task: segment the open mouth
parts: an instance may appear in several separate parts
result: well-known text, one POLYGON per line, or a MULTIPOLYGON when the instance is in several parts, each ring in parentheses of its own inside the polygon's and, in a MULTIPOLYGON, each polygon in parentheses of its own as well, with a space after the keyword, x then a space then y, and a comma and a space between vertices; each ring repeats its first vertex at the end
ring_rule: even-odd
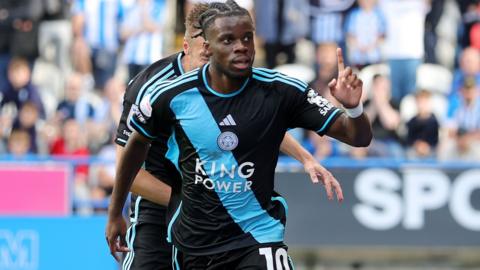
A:
POLYGON ((248 69, 250 66, 250 59, 245 57, 246 58, 240 58, 236 59, 232 62, 234 67, 237 69, 248 69))

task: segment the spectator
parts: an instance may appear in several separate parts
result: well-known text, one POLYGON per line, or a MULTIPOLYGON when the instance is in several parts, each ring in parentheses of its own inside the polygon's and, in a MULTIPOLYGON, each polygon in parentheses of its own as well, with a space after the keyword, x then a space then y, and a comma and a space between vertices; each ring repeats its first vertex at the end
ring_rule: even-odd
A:
POLYGON ((380 7, 385 16, 387 28, 386 34, 385 47, 386 58, 389 64, 391 77, 391 93, 392 99, 395 104, 399 104, 402 98, 416 90, 416 74, 418 66, 422 63, 424 52, 424 40, 425 20, 428 7, 426 0, 380 0, 380 7))
POLYGON ((477 84, 480 84, 480 54, 478 50, 472 47, 469 47, 464 49, 461 53, 459 61, 459 69, 455 70, 452 83, 452 87, 450 92, 450 96, 458 94, 463 85, 465 78, 474 76, 477 84))
POLYGON ((88 127, 90 140, 89 144, 91 150, 100 149, 104 144, 109 142, 109 140, 116 130, 116 126, 118 125, 122 111, 123 96, 125 89, 125 85, 119 80, 115 78, 111 78, 106 82, 102 100, 96 108, 93 116, 93 120, 88 127))
POLYGON ((1 107, 8 103, 13 102, 18 112, 25 103, 29 101, 35 104, 40 112, 40 116, 44 119, 45 115, 44 107, 40 95, 36 87, 31 82, 31 71, 27 61, 21 58, 13 58, 10 62, 8 68, 8 81, 5 89, 1 89, 0 102, 0 107, 1 107))
POLYGON ((301 0, 255 0, 256 27, 256 33, 262 44, 266 55, 266 67, 273 68, 282 63, 278 57, 283 53, 285 60, 283 63, 294 63, 296 59, 295 50, 295 46, 298 40, 306 36, 308 24, 308 18, 304 15, 308 13, 308 2, 301 0))
POLYGON ((328 43, 342 44, 344 40, 343 23, 343 13, 354 4, 355 0, 310 0, 310 14, 312 17, 311 37, 313 42, 317 45, 328 43))
POLYGON ((361 151, 364 151, 364 156, 403 158, 404 156, 404 151, 400 137, 397 132, 401 124, 400 114, 397 105, 391 101, 391 92, 390 81, 387 77, 380 75, 375 75, 372 82, 371 99, 365 103, 365 111, 372 123, 372 128, 374 139, 368 148, 364 148, 356 149, 355 152, 356 157, 362 157, 361 151))
POLYGON ((460 92, 462 98, 460 104, 448 121, 447 126, 448 138, 444 143, 443 152, 440 158, 456 158, 472 160, 478 160, 480 157, 479 141, 480 143, 480 113, 479 90, 474 77, 467 77, 460 92))
MULTIPOLYGON (((87 200, 91 198, 88 182, 89 168, 88 163, 83 163, 87 161, 78 160, 80 159, 89 157, 90 153, 87 147, 87 140, 82 131, 82 127, 79 122, 74 119, 68 119, 63 124, 61 128, 62 130, 61 135, 55 139, 50 148, 50 154, 54 156, 58 156, 72 160, 73 162, 78 161, 75 163, 73 180, 74 186, 74 195, 77 200, 87 200)), ((91 209, 89 207, 78 209, 82 213, 90 213, 91 209)))
POLYGON ((439 138, 439 124, 435 116, 432 111, 431 96, 431 92, 424 90, 418 90, 415 96, 418 113, 411 119, 407 123, 407 138, 406 142, 408 148, 407 153, 409 158, 425 158, 429 157, 432 158, 436 156, 436 149, 439 138))
POLYGON ((166 12, 166 5, 165 0, 137 0, 135 5, 127 11, 126 15, 121 28, 121 36, 126 42, 123 54, 123 60, 128 64, 129 80, 133 79, 133 77, 150 64, 162 58, 164 35, 164 31, 166 12))
MULTIPOLYGON (((73 4, 72 11, 73 15, 72 20, 73 32, 74 36, 73 53, 74 57, 84 57, 88 55, 92 69, 96 89, 103 89, 107 80, 113 76, 116 68, 120 36, 119 33, 119 27, 124 15, 126 7, 121 0, 99 0, 95 1, 79 0, 75 0, 73 4)), ((86 65, 87 59, 77 60, 73 62, 81 62, 86 65)))
POLYGON ((37 141, 40 139, 38 135, 37 129, 38 129, 37 125, 39 118, 39 113, 37 107, 31 102, 26 102, 19 112, 17 117, 13 124, 13 130, 22 130, 28 133, 30 140, 28 152, 35 154, 39 153, 39 147, 43 147, 42 142, 37 141))
POLYGON ((24 130, 12 130, 8 140, 8 153, 12 155, 17 158, 22 157, 30 153, 29 150, 31 147, 30 143, 31 139, 28 132, 24 130))
POLYGON ((437 31, 437 27, 443 14, 446 0, 436 0, 431 2, 431 10, 427 13, 425 23, 425 33, 424 37, 425 51, 425 62, 428 63, 434 63, 434 64, 438 63, 436 55, 436 48, 438 37, 437 31))
POLYGON ((467 47, 469 48, 465 48, 461 54, 459 62, 459 68, 455 71, 453 75, 452 86, 451 90, 449 94, 449 101, 447 113, 448 117, 452 117, 454 113, 460 105, 463 98, 460 92, 465 82, 466 78, 470 77, 475 79, 476 85, 480 85, 480 54, 478 50, 472 47, 467 47))
POLYGON ((346 28, 348 55, 349 63, 354 66, 360 69, 367 65, 379 63, 381 59, 381 44, 385 36, 385 18, 376 4, 376 0, 359 0, 358 2, 359 6, 351 11, 348 15, 346 22, 346 28))
POLYGON ((81 124, 83 124, 89 120, 93 119, 94 113, 95 113, 93 105, 88 101, 84 87, 83 79, 82 75, 78 73, 73 73, 68 79, 66 85, 65 94, 65 98, 58 104, 55 116, 54 117, 54 122, 62 122, 69 119, 73 119, 77 120, 81 124))

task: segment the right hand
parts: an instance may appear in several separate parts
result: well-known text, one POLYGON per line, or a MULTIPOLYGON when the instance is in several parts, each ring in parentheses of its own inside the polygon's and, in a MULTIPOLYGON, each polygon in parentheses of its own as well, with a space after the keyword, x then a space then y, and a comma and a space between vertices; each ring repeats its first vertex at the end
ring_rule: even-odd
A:
POLYGON ((346 108, 354 108, 358 106, 361 101, 362 92, 363 84, 362 80, 355 74, 353 72, 351 67, 345 68, 343 55, 341 49, 337 47, 337 55, 338 75, 338 79, 333 79, 329 82, 328 86, 333 97, 339 102, 346 108))
POLYGON ((127 229, 126 223, 122 215, 114 217, 109 217, 107 223, 105 235, 106 235, 106 240, 108 244, 110 251, 111 255, 119 262, 121 258, 117 253, 119 252, 123 253, 131 251, 127 246, 125 238, 127 229))

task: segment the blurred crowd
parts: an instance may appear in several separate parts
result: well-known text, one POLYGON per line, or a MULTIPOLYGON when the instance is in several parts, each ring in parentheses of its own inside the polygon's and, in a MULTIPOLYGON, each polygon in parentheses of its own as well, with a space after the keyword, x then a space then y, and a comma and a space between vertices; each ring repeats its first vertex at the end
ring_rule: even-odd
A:
MULTIPOLYGON (((328 82, 337 75, 336 47, 343 48, 347 64, 355 68, 364 81, 364 108, 373 124, 374 142, 368 148, 351 148, 328 138, 321 138, 301 129, 289 131, 319 159, 342 156, 360 159, 369 157, 447 160, 479 160, 480 148, 480 0, 237 0, 239 4, 250 10, 256 21, 257 45, 256 65, 274 68, 307 81, 320 93, 335 103, 327 88, 328 82)), ((113 139, 122 109, 122 100, 126 85, 143 68, 161 58, 180 50, 183 37, 183 17, 197 0, 1 0, 0 5, 0 153, 6 158, 20 159, 35 156, 56 156, 66 158, 99 158, 113 161, 115 153, 113 139)), ((75 195, 81 199, 102 199, 109 195, 113 184, 114 166, 112 162, 79 162, 75 169, 75 195)))

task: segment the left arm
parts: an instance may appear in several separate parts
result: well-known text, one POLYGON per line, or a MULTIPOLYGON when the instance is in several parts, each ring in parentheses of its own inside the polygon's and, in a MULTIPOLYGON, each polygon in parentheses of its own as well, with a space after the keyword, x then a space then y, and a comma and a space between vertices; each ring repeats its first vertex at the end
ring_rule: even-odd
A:
POLYGON ((327 169, 320 165, 316 159, 305 149, 289 134, 285 132, 285 136, 281 144, 280 149, 282 152, 294 158, 303 164, 305 170, 310 176, 312 183, 319 183, 319 177, 326 190, 328 199, 332 200, 333 198, 332 186, 336 194, 337 198, 339 202, 343 201, 343 194, 341 186, 337 180, 327 169))

